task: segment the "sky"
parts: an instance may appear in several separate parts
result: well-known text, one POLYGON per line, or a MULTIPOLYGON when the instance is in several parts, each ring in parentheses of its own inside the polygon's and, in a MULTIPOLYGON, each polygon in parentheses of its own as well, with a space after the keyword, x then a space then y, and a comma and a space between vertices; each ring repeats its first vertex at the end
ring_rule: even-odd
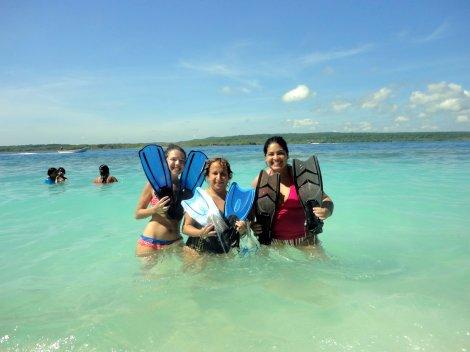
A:
POLYGON ((206 1, 44 1, 0 0, 0 145, 64 143, 72 144, 166 142, 208 137, 264 133, 439 131, 470 131, 470 1, 206 1))

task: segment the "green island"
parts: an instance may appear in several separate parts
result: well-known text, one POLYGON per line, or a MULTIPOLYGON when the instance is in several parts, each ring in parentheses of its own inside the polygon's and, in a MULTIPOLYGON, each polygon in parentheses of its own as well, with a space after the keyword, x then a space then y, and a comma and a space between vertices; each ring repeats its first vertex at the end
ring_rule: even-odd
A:
MULTIPOLYGON (((389 133, 355 133, 326 132, 322 133, 289 133, 281 134, 289 144, 330 143, 382 142, 425 141, 470 141, 470 132, 411 132, 389 133)), ((138 149, 148 144, 154 143, 166 146, 168 142, 149 142, 145 143, 89 144, 40 144, 5 146, 0 146, 0 152, 46 152, 62 150, 71 150, 83 148, 87 148, 91 150, 133 148, 138 149)), ((276 134, 255 134, 253 135, 242 135, 222 137, 211 137, 200 139, 196 139, 181 141, 174 141, 179 145, 191 147, 197 146, 201 147, 212 146, 251 145, 262 145, 266 139, 276 134)))

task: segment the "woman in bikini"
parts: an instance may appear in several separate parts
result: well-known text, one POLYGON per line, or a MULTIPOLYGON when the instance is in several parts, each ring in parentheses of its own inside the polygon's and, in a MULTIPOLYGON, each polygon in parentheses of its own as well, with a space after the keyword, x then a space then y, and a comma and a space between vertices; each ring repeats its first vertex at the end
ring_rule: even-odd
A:
MULTIPOLYGON (((136 255, 144 257, 158 253, 159 250, 176 247, 182 238, 179 232, 179 226, 181 219, 171 219, 166 215, 170 204, 170 198, 166 196, 159 199, 156 197, 151 185, 147 182, 142 192, 135 211, 135 219, 141 219, 151 217, 149 222, 144 229, 143 234, 139 239, 136 246, 136 255)), ((186 160, 186 153, 182 148, 174 144, 170 144, 165 151, 166 158, 173 182, 175 188, 178 184, 178 178, 183 170, 186 160)))
MULTIPOLYGON (((267 166, 266 171, 269 175, 275 173, 279 173, 280 177, 280 194, 278 206, 273 219, 272 228, 272 243, 276 245, 280 243, 294 245, 313 245, 317 244, 317 235, 307 235, 305 229, 305 213, 299 198, 293 179, 292 167, 288 163, 289 150, 286 141, 280 136, 270 137, 265 143, 263 149, 267 166)), ((332 215, 333 207, 333 202, 327 194, 323 193, 322 203, 322 207, 314 207, 313 211, 316 217, 323 221, 332 215)), ((255 223, 251 226, 255 233, 260 234, 262 230, 261 225, 255 223)), ((257 176, 252 183, 253 187, 257 187, 258 177, 257 176)))

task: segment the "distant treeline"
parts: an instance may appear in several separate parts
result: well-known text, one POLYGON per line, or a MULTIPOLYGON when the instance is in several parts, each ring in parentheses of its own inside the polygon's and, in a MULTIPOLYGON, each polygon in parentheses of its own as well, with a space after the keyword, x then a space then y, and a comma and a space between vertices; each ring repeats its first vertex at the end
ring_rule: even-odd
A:
MULTIPOLYGON (((285 138, 288 143, 297 144, 320 143, 343 143, 366 142, 387 142, 410 141, 470 141, 470 132, 412 132, 390 133, 346 133, 328 132, 326 133, 296 133, 280 134, 285 138)), ((120 149, 124 148, 137 149, 151 143, 159 144, 164 146, 168 144, 163 142, 149 142, 147 143, 138 143, 102 144, 88 145, 80 144, 76 145, 68 144, 40 144, 32 145, 0 146, 0 152, 38 152, 57 151, 62 148, 65 150, 78 149, 86 147, 92 150, 105 149, 120 149)), ((259 145, 264 143, 266 139, 275 134, 257 134, 255 135, 243 135, 224 137, 212 137, 201 139, 195 139, 187 141, 176 141, 175 143, 185 146, 217 146, 240 145, 259 145)))
MULTIPOLYGON (((343 143, 366 142, 384 142, 407 141, 445 141, 470 140, 470 132, 413 132, 391 133, 350 133, 326 132, 324 133, 294 133, 280 134, 285 138, 288 143, 297 144, 320 143, 343 143)), ((181 142, 181 144, 193 146, 230 145, 256 145, 263 144, 267 139, 275 134, 258 134, 256 135, 245 135, 225 137, 212 137, 181 142)))

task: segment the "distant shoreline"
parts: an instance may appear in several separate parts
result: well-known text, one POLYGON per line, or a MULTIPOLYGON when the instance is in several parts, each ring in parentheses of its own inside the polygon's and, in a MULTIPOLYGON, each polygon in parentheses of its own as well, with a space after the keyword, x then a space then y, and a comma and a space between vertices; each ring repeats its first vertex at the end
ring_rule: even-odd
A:
MULTIPOLYGON (((411 132, 389 133, 350 133, 327 132, 323 133, 289 133, 281 134, 290 144, 329 143, 379 142, 426 141, 470 141, 470 132, 411 132)), ((8 146, 0 146, 0 152, 50 152, 61 150, 72 150, 86 147, 91 150, 110 149, 123 149, 134 148, 138 149, 148 144, 154 143, 167 146, 168 142, 148 142, 146 143, 118 143, 96 144, 39 144, 8 146)), ((175 143, 184 146, 193 147, 243 145, 262 145, 265 140, 276 134, 256 134, 254 135, 243 135, 223 137, 210 137, 202 139, 196 139, 184 141, 176 141, 175 143)))

